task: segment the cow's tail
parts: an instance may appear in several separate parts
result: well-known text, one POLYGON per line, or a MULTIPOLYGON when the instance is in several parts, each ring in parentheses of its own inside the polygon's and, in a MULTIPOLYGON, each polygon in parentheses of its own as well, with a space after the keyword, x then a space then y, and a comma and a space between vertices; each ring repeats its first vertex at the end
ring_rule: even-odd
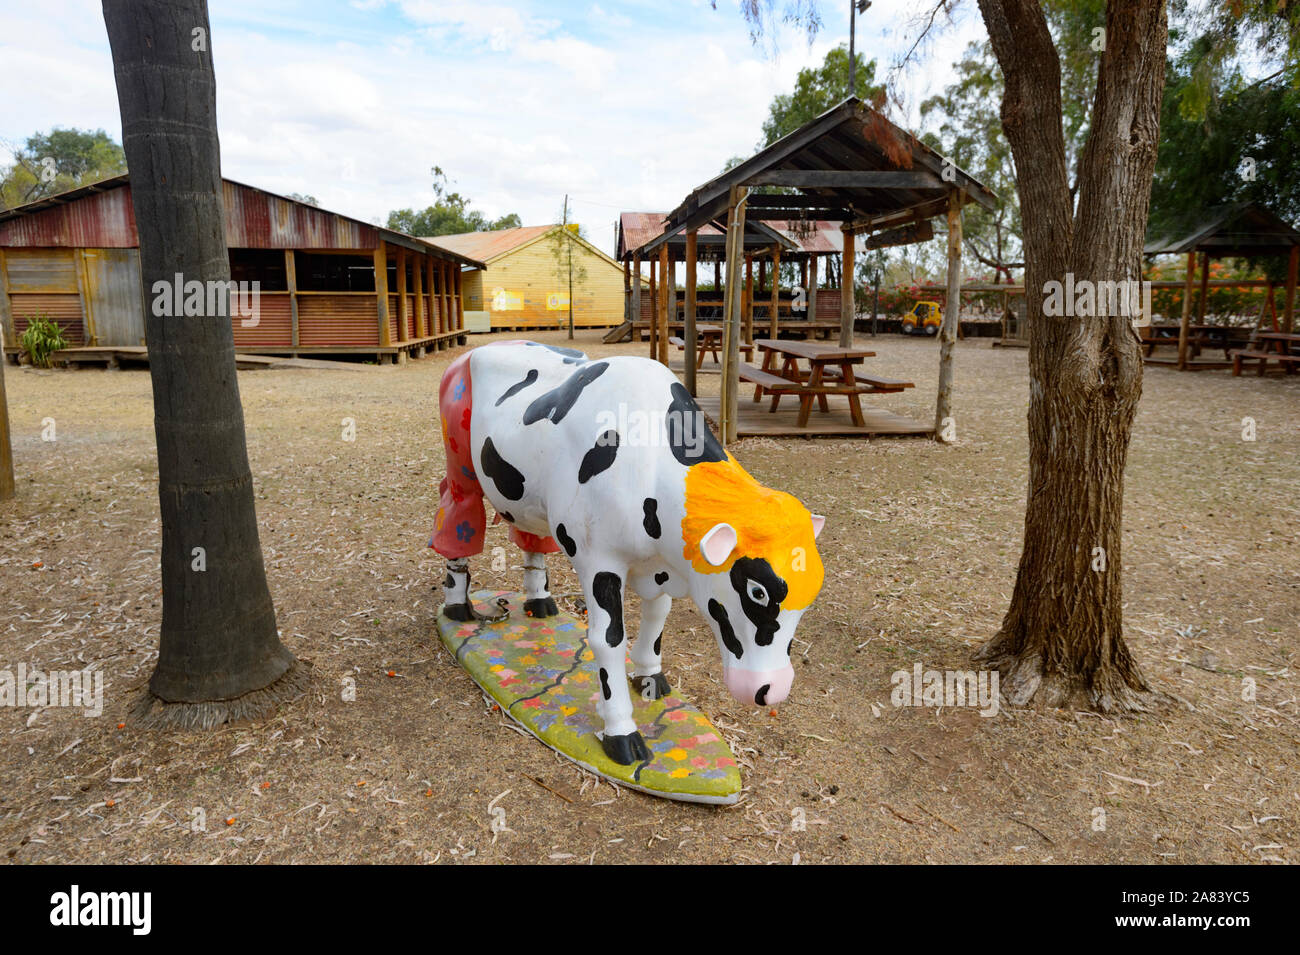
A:
POLYGON ((481 488, 472 463, 470 426, 472 411, 472 389, 470 360, 473 350, 468 350, 450 365, 442 377, 439 392, 440 423, 446 458, 446 473, 439 486, 439 502, 429 546, 449 560, 475 555, 482 552, 486 518, 481 488))

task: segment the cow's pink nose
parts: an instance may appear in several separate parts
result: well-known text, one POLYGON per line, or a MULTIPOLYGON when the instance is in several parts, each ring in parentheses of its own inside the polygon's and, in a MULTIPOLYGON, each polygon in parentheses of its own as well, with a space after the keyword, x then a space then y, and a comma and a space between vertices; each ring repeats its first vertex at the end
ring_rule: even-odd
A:
POLYGON ((788 697, 794 676, 794 668, 788 665, 781 669, 765 671, 755 671, 737 668, 724 668, 724 681, 728 689, 737 700, 758 705, 779 704, 788 697))

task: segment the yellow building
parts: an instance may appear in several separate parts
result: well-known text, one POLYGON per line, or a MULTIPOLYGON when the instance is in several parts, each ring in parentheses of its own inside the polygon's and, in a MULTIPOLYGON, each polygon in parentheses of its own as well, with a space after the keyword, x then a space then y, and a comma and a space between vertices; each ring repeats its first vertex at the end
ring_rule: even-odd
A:
POLYGON ((571 260, 574 326, 583 327, 616 326, 624 321, 624 270, 619 263, 576 234, 576 226, 551 225, 426 237, 426 241, 463 256, 486 263, 487 269, 461 272, 467 320, 472 322, 471 312, 487 312, 492 330, 567 327, 571 260))

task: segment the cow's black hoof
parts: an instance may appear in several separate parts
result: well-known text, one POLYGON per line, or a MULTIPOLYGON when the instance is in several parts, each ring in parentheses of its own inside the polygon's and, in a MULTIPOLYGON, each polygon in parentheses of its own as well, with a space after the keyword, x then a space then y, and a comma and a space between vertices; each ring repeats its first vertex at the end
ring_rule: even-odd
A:
POLYGON ((471 603, 465 602, 466 603, 448 604, 444 607, 443 613, 450 619, 459 622, 468 622, 476 619, 476 615, 471 603))
POLYGON ((604 736, 602 743, 605 752, 610 759, 622 765, 631 765, 637 762, 642 762, 650 760, 650 755, 642 736, 638 731, 627 735, 619 736, 604 736))
POLYGON ((551 617, 558 615, 559 609, 554 599, 550 596, 543 598, 533 598, 525 601, 524 608, 526 616, 537 618, 551 617))
POLYGON ((664 674, 660 672, 652 675, 631 676, 631 683, 640 697, 645 700, 653 700, 662 698, 670 693, 670 686, 664 674))

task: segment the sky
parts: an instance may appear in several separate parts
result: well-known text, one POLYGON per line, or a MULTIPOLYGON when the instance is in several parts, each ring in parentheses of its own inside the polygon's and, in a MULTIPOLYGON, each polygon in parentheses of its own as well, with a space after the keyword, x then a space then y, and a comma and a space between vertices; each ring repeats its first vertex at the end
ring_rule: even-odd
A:
MULTIPOLYGON (((431 166, 440 166, 457 189, 490 218, 517 212, 526 226, 559 221, 566 192, 571 216, 596 245, 612 253, 618 212, 673 209, 690 190, 716 175, 730 156, 753 154, 773 96, 792 90, 798 69, 819 64, 829 49, 848 40, 848 0, 821 0, 823 29, 813 41, 785 26, 755 45, 735 0, 635 0, 314 0, 209 0, 223 175, 277 193, 309 193, 326 209, 381 224, 391 209, 431 205, 431 166)), ((0 87, 10 92, 0 113, 0 143, 14 144, 55 126, 103 129, 120 142, 120 123, 108 43, 99 0, 0 0, 0 87)), ((917 54, 917 64, 899 76, 906 100, 895 118, 915 129, 921 100, 942 90, 963 47, 986 36, 973 0, 917 54)), ((857 49, 878 62, 878 78, 912 46, 928 6, 919 0, 877 0, 858 20, 857 49)))

